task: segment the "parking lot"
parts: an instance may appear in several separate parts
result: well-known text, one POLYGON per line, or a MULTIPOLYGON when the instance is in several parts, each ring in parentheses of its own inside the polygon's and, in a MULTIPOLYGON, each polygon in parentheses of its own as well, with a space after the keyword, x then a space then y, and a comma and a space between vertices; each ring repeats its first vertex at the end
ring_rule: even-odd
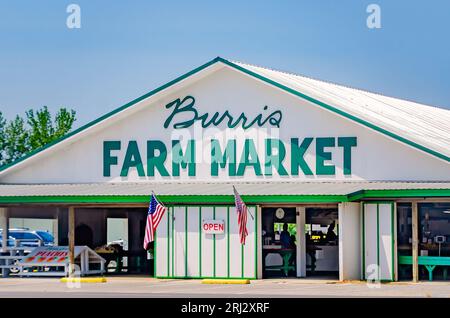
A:
POLYGON ((65 298, 82 297, 172 297, 295 297, 450 297, 450 284, 446 282, 426 282, 416 283, 402 282, 382 284, 377 287, 369 286, 364 282, 349 282, 343 283, 334 281, 307 279, 272 279, 251 281, 249 285, 212 285, 202 284, 200 280, 164 280, 142 277, 109 277, 106 283, 92 283, 72 284, 62 283, 58 278, 8 278, 0 279, 0 297, 61 297, 65 298))

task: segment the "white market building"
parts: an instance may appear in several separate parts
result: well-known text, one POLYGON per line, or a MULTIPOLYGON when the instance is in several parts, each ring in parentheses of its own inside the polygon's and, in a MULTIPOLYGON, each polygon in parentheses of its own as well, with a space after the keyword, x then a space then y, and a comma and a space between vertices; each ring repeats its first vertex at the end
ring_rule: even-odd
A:
MULTIPOLYGON (((217 58, 87 124, 56 142, 0 169, 0 228, 7 229, 11 219, 54 219, 54 234, 59 245, 68 245, 69 233, 74 233, 76 245, 86 245, 93 248, 107 243, 108 219, 125 219, 128 264, 142 269, 145 274, 171 278, 245 278, 256 279, 286 274, 279 265, 285 264, 289 276, 332 275, 341 280, 374 278, 374 273, 380 280, 429 279, 429 269, 435 279, 447 279, 446 269, 450 264, 450 111, 251 65, 217 58), (146 214, 152 190, 169 209, 157 230, 153 266, 142 248, 146 214), (233 193, 233 184, 249 207, 248 228, 249 235, 243 247, 239 243, 233 193), (221 226, 217 234, 210 234, 201 228, 208 221, 218 222, 221 226), (291 236, 288 248, 279 237, 285 223, 291 236), (69 213, 75 217, 74 228, 69 229, 69 213)), ((7 245, 3 235, 3 249, 7 245)))

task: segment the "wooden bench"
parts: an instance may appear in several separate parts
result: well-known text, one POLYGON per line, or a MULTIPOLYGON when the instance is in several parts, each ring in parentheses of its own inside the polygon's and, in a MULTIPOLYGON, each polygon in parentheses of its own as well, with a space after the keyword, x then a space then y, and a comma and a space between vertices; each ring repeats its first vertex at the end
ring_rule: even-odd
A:
MULTIPOLYGON (((418 256, 418 265, 423 265, 428 270, 429 276, 429 280, 432 281, 433 279, 433 271, 436 267, 437 266, 444 266, 444 280, 448 279, 447 278, 447 266, 450 266, 450 257, 428 256, 418 256)), ((399 262, 398 260, 399 265, 412 265, 413 263, 412 256, 399 256, 399 262)))

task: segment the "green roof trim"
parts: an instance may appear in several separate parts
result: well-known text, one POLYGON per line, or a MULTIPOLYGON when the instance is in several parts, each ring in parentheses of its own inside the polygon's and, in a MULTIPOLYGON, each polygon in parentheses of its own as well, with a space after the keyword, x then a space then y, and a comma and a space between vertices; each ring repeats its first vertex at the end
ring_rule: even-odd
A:
MULTIPOLYGON (((68 204, 106 204, 111 203, 134 204, 148 204, 150 199, 150 195, 107 195, 103 196, 99 195, 94 195, 76 196, 78 195, 50 196, 0 196, 0 204, 37 204, 41 203, 68 204)), ((265 203, 291 203, 308 202, 313 203, 338 202, 347 201, 346 195, 241 195, 242 199, 248 204, 265 203)), ((234 204, 235 200, 233 195, 158 195, 158 199, 165 204, 234 204)))
MULTIPOLYGON (((379 199, 383 198, 387 199, 402 198, 440 197, 450 198, 450 189, 398 189, 394 190, 363 190, 345 195, 242 195, 242 199, 248 204, 274 204, 278 203, 289 204, 312 203, 328 203, 351 202, 375 198, 379 199)), ((46 195, 44 196, 0 196, 0 204, 148 204, 151 195, 71 195, 57 196, 46 195)), ((234 195, 159 195, 158 199, 166 204, 234 204, 234 195)))
POLYGON ((153 95, 176 84, 181 81, 203 70, 216 63, 220 62, 244 73, 274 86, 299 97, 356 122, 395 139, 406 144, 444 160, 450 163, 450 157, 393 133, 357 117, 302 93, 270 79, 220 57, 217 57, 208 62, 145 94, 98 118, 86 124, 58 139, 44 146, 33 151, 13 162, 6 165, 0 166, 0 172, 12 167, 65 140, 95 125, 153 95))

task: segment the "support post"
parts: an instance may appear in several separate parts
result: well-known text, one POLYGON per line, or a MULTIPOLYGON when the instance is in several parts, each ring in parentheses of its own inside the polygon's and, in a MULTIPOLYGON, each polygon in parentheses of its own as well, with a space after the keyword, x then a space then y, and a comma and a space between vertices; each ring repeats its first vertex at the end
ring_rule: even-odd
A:
POLYGON ((360 203, 352 202, 343 202, 338 204, 338 217, 339 231, 338 235, 339 263, 339 281, 352 280, 361 280, 361 245, 362 243, 360 237, 361 222, 360 207, 360 203))
POLYGON ((7 249, 8 240, 9 234, 8 236, 9 226, 9 217, 7 208, 0 208, 0 229, 2 229, 2 234, 1 251, 6 253, 7 249))
POLYGON ((413 282, 418 282, 419 278, 418 256, 419 252, 419 248, 418 227, 419 219, 418 210, 418 206, 417 202, 412 202, 412 264, 413 282))
POLYGON ((69 277, 71 277, 75 270, 75 257, 74 253, 75 245, 75 208, 71 206, 68 210, 68 230, 69 252, 69 277))
POLYGON ((306 213, 305 211, 305 207, 297 207, 296 212, 297 237, 296 238, 297 244, 296 257, 297 277, 306 277, 306 247, 305 224, 305 217, 306 213))

